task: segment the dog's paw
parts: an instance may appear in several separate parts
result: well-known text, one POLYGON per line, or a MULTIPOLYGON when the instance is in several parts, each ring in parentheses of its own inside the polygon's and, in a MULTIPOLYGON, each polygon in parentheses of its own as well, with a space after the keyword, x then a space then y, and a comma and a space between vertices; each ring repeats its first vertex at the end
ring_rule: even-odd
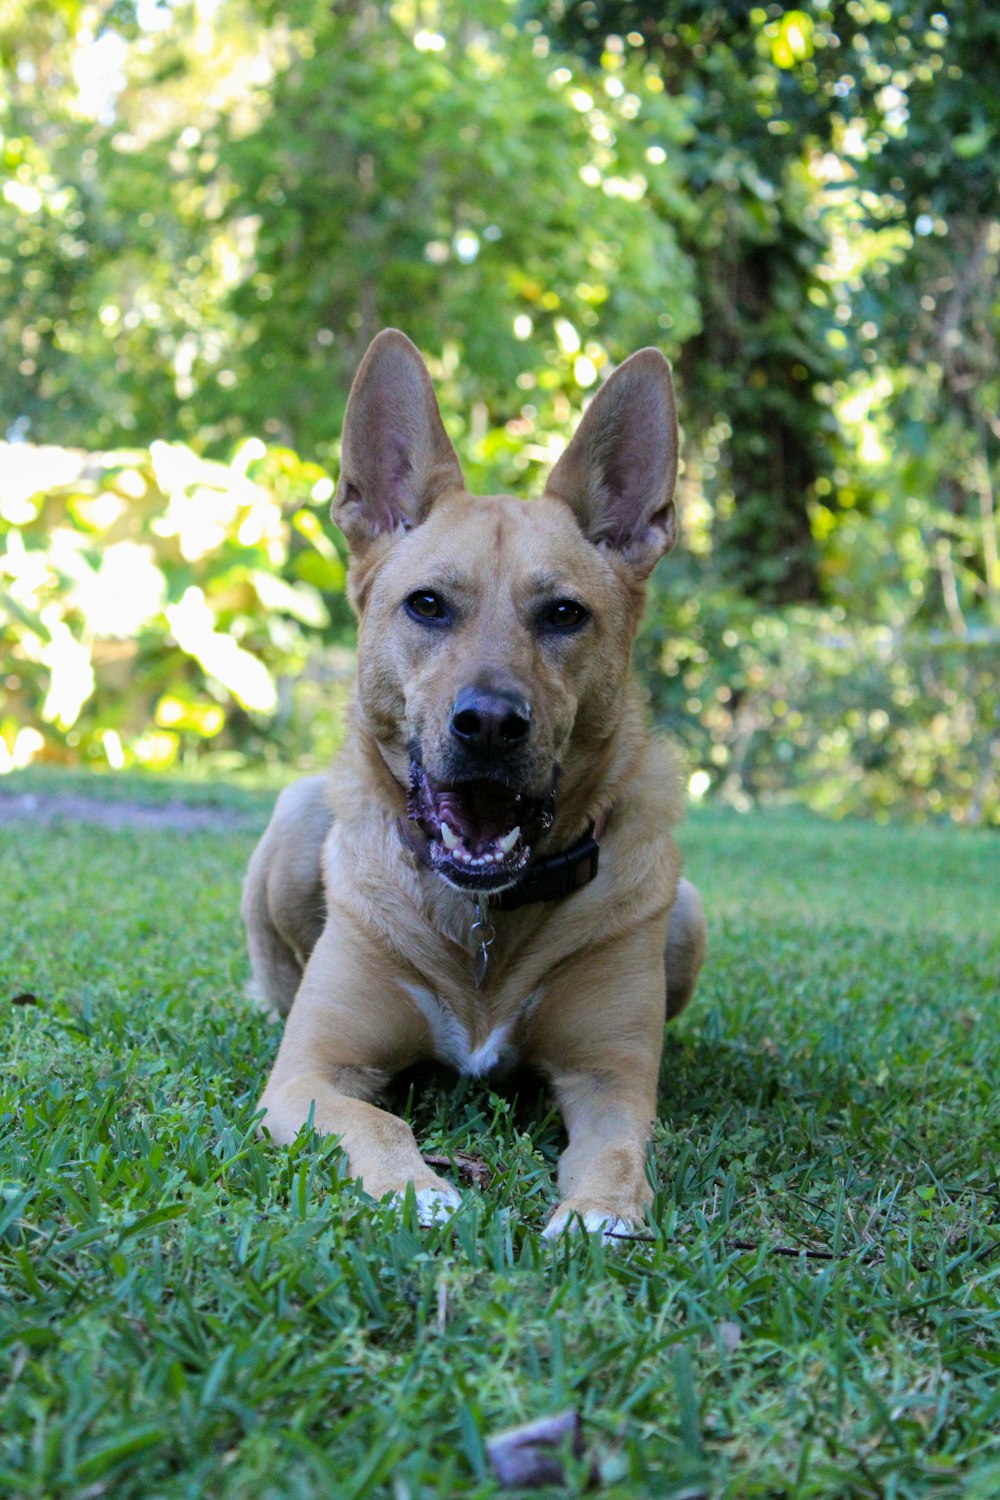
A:
MULTIPOLYGON (((450 1184, 440 1178, 431 1185, 422 1185, 413 1189, 418 1224, 426 1228, 447 1221, 462 1204, 461 1194, 450 1184)), ((402 1209, 407 1199, 407 1190, 398 1190, 391 1194, 391 1201, 397 1208, 402 1209)))
POLYGON ((619 1240, 631 1240, 643 1237, 643 1218, 640 1210, 633 1216, 623 1216, 609 1209, 604 1209, 592 1204, 566 1202, 558 1205, 542 1233, 542 1238, 553 1241, 566 1233, 600 1234, 605 1243, 613 1243, 619 1240))
POLYGON ((446 1221, 462 1204, 461 1194, 450 1184, 442 1183, 440 1187, 426 1187, 418 1189, 415 1194, 418 1220, 422 1226, 427 1227, 446 1221))

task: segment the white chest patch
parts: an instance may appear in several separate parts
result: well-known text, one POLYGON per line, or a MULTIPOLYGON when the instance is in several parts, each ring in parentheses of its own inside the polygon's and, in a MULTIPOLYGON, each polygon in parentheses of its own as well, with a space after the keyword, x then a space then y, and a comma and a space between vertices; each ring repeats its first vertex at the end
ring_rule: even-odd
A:
POLYGON ((437 996, 427 989, 404 982, 402 987, 415 1003, 427 1021, 431 1032, 435 1058, 453 1067, 461 1074, 477 1078, 487 1075, 503 1063, 512 1063, 516 1058, 509 1040, 519 1021, 535 1007, 542 995, 537 991, 526 999, 512 1017, 492 1029, 480 1045, 473 1048, 468 1030, 458 1016, 437 996))

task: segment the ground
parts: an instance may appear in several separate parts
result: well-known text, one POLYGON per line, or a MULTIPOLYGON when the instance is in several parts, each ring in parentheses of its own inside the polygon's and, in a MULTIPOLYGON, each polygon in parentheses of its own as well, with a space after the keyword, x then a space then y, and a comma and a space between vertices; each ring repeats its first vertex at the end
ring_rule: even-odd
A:
MULTIPOLYGON (((308 1140, 283 1150, 253 1139, 254 1107, 278 1034, 243 998, 247 970, 237 912, 241 873, 269 799, 253 792, 199 790, 196 805, 225 816, 84 824, 52 810, 53 785, 27 780, 13 789, 37 802, 0 817, 0 1000, 6 1007, 0 1218, 0 1491, 12 1496, 227 1497, 493 1496, 484 1443, 496 1430, 569 1407, 581 1413, 587 1459, 568 1463, 571 1492, 597 1460, 600 1496, 996 1496, 1000 1491, 1000 1231, 997 1185, 1000 1054, 1000 840, 988 833, 826 824, 791 813, 697 813, 682 831, 687 869, 704 890, 711 926, 710 960, 693 1007, 669 1031, 654 1152, 659 1185, 648 1243, 541 1242, 560 1131, 543 1098, 428 1080, 403 1099, 427 1152, 485 1163, 452 1225, 429 1230, 365 1200, 342 1178, 335 1148, 308 1140)), ((166 807, 172 793, 139 785, 127 795, 166 807)))

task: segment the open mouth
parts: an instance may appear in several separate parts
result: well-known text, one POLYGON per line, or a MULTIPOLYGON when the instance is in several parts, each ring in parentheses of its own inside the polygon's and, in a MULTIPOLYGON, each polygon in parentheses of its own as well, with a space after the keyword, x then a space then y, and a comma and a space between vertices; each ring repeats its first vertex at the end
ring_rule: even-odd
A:
POLYGON ((431 867, 450 883, 463 889, 487 892, 501 891, 515 882, 530 862, 533 843, 552 826, 554 815, 554 794, 541 798, 531 797, 494 780, 476 779, 435 786, 418 760, 411 761, 407 816, 428 836, 431 867))

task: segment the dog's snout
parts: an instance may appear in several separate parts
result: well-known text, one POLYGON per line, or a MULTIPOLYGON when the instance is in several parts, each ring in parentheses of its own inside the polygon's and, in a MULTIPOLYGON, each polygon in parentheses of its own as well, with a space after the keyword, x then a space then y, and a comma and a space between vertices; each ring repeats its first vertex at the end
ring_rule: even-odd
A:
POLYGON ((466 686, 460 690, 454 702, 450 724, 451 735, 468 749, 484 755, 495 756, 511 752, 520 747, 529 735, 531 724, 531 708, 527 700, 516 692, 490 691, 478 686, 466 686))

